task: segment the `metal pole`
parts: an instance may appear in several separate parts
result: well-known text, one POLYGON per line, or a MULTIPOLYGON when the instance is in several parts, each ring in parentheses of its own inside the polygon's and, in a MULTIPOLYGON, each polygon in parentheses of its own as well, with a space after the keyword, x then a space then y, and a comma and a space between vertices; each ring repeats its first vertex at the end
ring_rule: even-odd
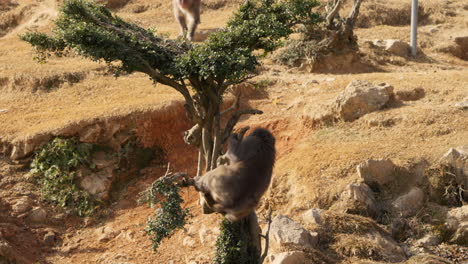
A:
POLYGON ((418 0, 412 0, 412 4, 411 23, 411 54, 412 56, 416 56, 417 50, 417 34, 418 14, 418 0))

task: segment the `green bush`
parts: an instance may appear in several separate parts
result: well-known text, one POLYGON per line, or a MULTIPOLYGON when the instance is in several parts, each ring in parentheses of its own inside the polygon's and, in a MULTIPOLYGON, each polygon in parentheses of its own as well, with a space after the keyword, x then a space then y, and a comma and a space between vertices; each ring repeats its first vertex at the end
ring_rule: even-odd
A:
POLYGON ((37 179, 44 199, 65 208, 68 208, 80 216, 84 216, 92 214, 98 205, 98 202, 93 199, 89 194, 78 187, 75 182, 75 169, 81 165, 91 166, 89 159, 93 147, 91 144, 79 143, 75 138, 66 139, 60 138, 56 138, 44 146, 37 152, 31 165, 31 170, 34 174, 38 175, 37 179))
POLYGON ((250 245, 248 236, 243 231, 242 221, 233 223, 225 219, 224 219, 221 225, 221 231, 216 242, 216 252, 215 256, 214 263, 219 264, 255 264, 259 263, 260 257, 257 252, 250 252, 255 248, 250 245))
POLYGON ((181 208, 181 205, 184 201, 179 194, 180 187, 175 184, 169 184, 157 179, 153 184, 150 190, 145 193, 143 199, 152 205, 161 204, 161 208, 157 210, 154 216, 148 219, 145 231, 150 238, 153 244, 153 250, 157 250, 162 240, 163 239, 169 237, 178 229, 183 228, 189 215, 189 210, 181 208))

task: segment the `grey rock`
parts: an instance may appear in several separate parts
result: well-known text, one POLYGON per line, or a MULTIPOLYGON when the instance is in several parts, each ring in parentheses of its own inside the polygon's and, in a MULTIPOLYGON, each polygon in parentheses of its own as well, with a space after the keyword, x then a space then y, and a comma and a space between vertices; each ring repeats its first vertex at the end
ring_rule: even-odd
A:
POLYGON ((80 131, 80 139, 79 137, 80 142, 91 143, 95 143, 99 142, 99 140, 103 131, 102 127, 98 124, 94 124, 84 128, 80 131))
POLYGON ((357 166, 357 172, 359 177, 368 185, 372 186, 376 184, 383 185, 390 182, 394 180, 396 166, 391 160, 387 159, 380 159, 374 160, 373 158, 362 163, 357 166))
POLYGON ((317 233, 311 233, 305 229, 303 227, 286 216, 282 215, 277 215, 272 221, 270 233, 272 240, 275 244, 279 246, 290 245, 295 245, 305 247, 312 247, 316 245, 318 238, 317 233))
MULTIPOLYGON (((455 174, 457 183, 464 186, 466 190, 468 187, 468 145, 465 145, 454 148, 450 148, 448 152, 438 161, 442 164, 445 164, 455 168, 455 174)), ((463 196, 465 200, 468 200, 468 191, 465 191, 463 196)))
POLYGON ((344 191, 340 196, 339 200, 331 207, 332 210, 336 210, 345 213, 355 214, 360 215, 372 217, 377 217, 380 213, 380 209, 375 198, 373 193, 369 186, 364 183, 357 183, 353 184, 349 184, 344 191))
POLYGON ((377 246, 382 249, 379 253, 382 257, 388 261, 393 262, 400 262, 406 260, 406 255, 404 251, 398 244, 398 243, 389 236, 384 235, 379 232, 373 232, 365 234, 365 236, 369 241, 377 246))
POLYGON ((107 200, 109 197, 109 192, 111 188, 113 176, 112 167, 108 167, 95 173, 91 173, 90 171, 83 168, 78 171, 79 183, 80 187, 86 191, 90 194, 102 200, 107 200))
POLYGON ((120 234, 113 229, 114 228, 109 227, 105 226, 107 227, 102 227, 97 229, 95 232, 98 237, 98 241, 101 242, 106 242, 113 239, 114 238, 120 234))
POLYGON ((323 211, 322 209, 313 208, 308 210, 302 214, 302 218, 304 222, 313 224, 320 225, 323 223, 321 215, 322 215, 323 211))
POLYGON ((414 187, 407 193, 397 198, 392 204, 394 210, 397 215, 404 217, 414 216, 422 207, 424 204, 424 193, 419 187, 414 187))
POLYGON ((388 39, 386 40, 374 40, 373 43, 374 45, 387 51, 395 55, 404 57, 408 55, 410 49, 410 45, 407 43, 403 41, 396 39, 388 39))
POLYGON ((301 264, 306 263, 306 256, 304 252, 300 251, 293 251, 289 252, 285 252, 277 254, 271 255, 269 256, 269 260, 271 264, 301 264))
POLYGON ((424 247, 433 246, 439 245, 440 241, 435 235, 431 234, 427 234, 422 238, 416 241, 416 245, 424 247))
POLYGON ((38 223, 43 223, 47 222, 47 213, 43 208, 39 207, 34 207, 36 208, 33 208, 28 217, 31 222, 38 223))
POLYGON ((48 231, 50 232, 47 232, 44 236, 43 240, 45 244, 49 245, 53 245, 54 244, 56 240, 56 236, 54 232, 48 231))
POLYGON ((454 106, 459 109, 464 110, 468 109, 468 100, 466 101, 464 101, 456 103, 454 106))
POLYGON ((452 231, 453 234, 450 239, 450 242, 455 243, 466 246, 468 246, 468 205, 464 205, 464 206, 452 209, 447 213, 447 217, 445 225, 448 230, 452 231))
POLYGON ((348 122, 353 121, 366 114, 381 109, 386 105, 394 98, 393 89, 391 85, 384 83, 376 85, 364 80, 355 80, 350 83, 340 95, 336 98, 334 106, 334 111, 338 114, 341 119, 348 122))
POLYGON ((32 202, 30 198, 26 196, 24 196, 15 201, 15 202, 12 206, 12 211, 16 214, 22 214, 28 211, 32 208, 32 202))

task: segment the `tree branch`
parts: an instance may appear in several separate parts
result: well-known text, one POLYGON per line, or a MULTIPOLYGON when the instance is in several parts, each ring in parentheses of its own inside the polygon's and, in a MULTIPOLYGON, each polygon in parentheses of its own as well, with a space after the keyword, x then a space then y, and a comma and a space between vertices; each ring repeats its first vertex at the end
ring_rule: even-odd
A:
POLYGON ((249 114, 253 114, 251 115, 258 114, 263 114, 263 112, 259 110, 255 109, 243 109, 235 112, 231 118, 230 118, 225 127, 223 134, 223 138, 222 142, 224 143, 229 137, 234 127, 237 123, 242 115, 249 114))
POLYGON ((272 221, 272 217, 271 219, 272 213, 271 206, 268 211, 266 219, 267 223, 267 229, 265 235, 261 235, 265 240, 265 246, 264 251, 260 259, 260 263, 263 263, 265 260, 268 254, 269 244, 269 236, 270 228, 272 221))
POLYGON ((212 160, 211 169, 211 170, 215 169, 217 166, 217 162, 216 162, 221 151, 222 144, 221 137, 222 135, 220 125, 220 120, 219 105, 218 108, 217 114, 215 114, 214 127, 214 143, 212 157, 211 162, 212 160))
POLYGON ((241 92, 239 92, 237 96, 236 96, 234 101, 232 105, 227 109, 220 113, 221 116, 231 111, 236 110, 239 108, 240 104, 240 102, 241 92))
POLYGON ((342 4, 343 4, 343 0, 337 0, 333 8, 326 17, 327 25, 327 27, 331 27, 332 24, 334 19, 338 13, 341 8, 342 4))
POLYGON ((354 27, 354 25, 358 15, 359 15, 359 11, 361 3, 361 0, 354 0, 354 3, 352 9, 349 14, 346 20, 346 26, 349 27, 354 27))

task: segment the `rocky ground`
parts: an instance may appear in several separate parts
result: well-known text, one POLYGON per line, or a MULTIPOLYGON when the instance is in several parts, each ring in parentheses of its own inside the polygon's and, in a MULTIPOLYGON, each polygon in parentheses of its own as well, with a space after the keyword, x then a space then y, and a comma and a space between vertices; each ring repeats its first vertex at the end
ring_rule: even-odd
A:
MULTIPOLYGON (((290 68, 273 63, 270 57, 264 59, 260 75, 241 87, 248 105, 263 110, 265 114, 243 119, 240 125, 261 126, 272 130, 277 140, 277 157, 272 184, 258 209, 261 217, 269 206, 273 211, 270 235, 271 246, 268 261, 274 263, 468 263, 468 201, 466 189, 468 185, 468 6, 463 0, 445 1, 423 1, 420 8, 419 54, 415 57, 409 57, 406 44, 409 40, 409 4, 402 0, 369 0, 363 2, 356 32, 360 49, 358 61, 333 61, 319 74, 310 72, 308 67, 290 68)), ((77 57, 51 58, 47 64, 41 65, 32 60, 34 53, 29 45, 19 40, 18 34, 30 29, 48 32, 62 0, 5 0, 0 5, 0 263, 210 263, 219 228, 220 216, 201 214, 197 203, 198 195, 193 189, 184 190, 183 196, 193 215, 190 225, 163 242, 157 253, 151 250, 151 244, 143 230, 154 209, 138 202, 139 194, 164 172, 168 161, 174 170, 195 174, 197 152, 183 143, 182 135, 190 126, 185 117, 180 95, 161 84, 154 85, 142 74, 126 75, 115 79, 102 64, 77 57), (90 171, 82 170, 79 178, 81 187, 108 201, 93 217, 78 217, 68 211, 45 202, 30 168, 32 152, 56 136, 76 136, 80 141, 107 146, 93 153, 92 159, 96 167, 90 171)), ((130 0, 108 0, 108 5, 121 17, 176 37, 178 28, 172 17, 170 1, 130 0)), ((198 38, 223 25, 241 1, 206 0, 203 5, 202 22, 198 38)))

